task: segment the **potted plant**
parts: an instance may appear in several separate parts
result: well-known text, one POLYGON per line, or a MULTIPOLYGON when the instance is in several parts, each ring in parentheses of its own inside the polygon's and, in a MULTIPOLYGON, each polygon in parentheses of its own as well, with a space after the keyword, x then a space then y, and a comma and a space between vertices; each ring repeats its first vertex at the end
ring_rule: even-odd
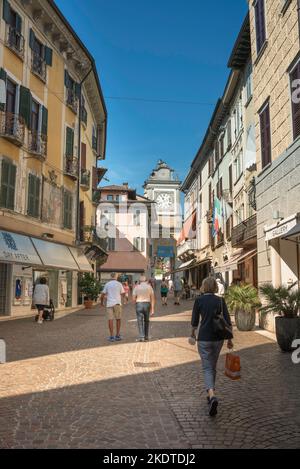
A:
POLYGON ((85 273, 79 282, 80 293, 84 295, 84 304, 87 310, 92 308, 93 304, 97 299, 101 291, 101 285, 99 281, 95 279, 95 277, 90 273, 85 273))
POLYGON ((240 285, 233 285, 227 290, 225 298, 228 306, 231 311, 234 312, 235 318, 235 322, 238 330, 243 331, 252 331, 255 325, 256 315, 256 308, 262 305, 261 304, 258 295, 257 289, 251 285, 245 284, 240 285))
POLYGON ((271 312, 278 315, 275 319, 275 327, 277 342, 282 351, 287 352, 291 352, 294 339, 300 339, 300 290, 291 290, 282 286, 276 288, 270 284, 265 284, 260 287, 261 292, 264 297, 266 304, 260 308, 262 312, 267 313, 271 312))

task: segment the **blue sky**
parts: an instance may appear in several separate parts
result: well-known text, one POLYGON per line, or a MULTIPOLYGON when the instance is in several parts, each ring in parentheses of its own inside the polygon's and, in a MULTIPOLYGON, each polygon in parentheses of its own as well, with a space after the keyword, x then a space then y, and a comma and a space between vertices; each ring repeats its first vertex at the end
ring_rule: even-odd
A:
POLYGON ((141 192, 143 183, 159 159, 163 159, 176 170, 181 180, 185 177, 204 135, 217 98, 221 95, 228 76, 227 61, 247 11, 247 0, 216 0, 208 2, 200 0, 110 0, 56 0, 58 5, 84 43, 95 58, 108 111, 108 134, 105 166, 109 169, 107 176, 112 184, 127 182, 141 192), (160 103, 118 99, 110 99, 110 97, 122 97, 176 101, 191 101, 199 104, 160 103))

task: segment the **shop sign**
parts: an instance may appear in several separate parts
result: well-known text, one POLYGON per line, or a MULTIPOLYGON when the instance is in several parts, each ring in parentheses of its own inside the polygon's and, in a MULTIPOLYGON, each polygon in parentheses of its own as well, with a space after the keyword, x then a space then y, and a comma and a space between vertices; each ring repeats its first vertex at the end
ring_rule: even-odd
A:
POLYGON ((284 237, 291 229, 295 227, 297 223, 297 219, 295 217, 294 219, 284 222, 281 224, 270 229, 266 229, 266 240, 269 241, 273 239, 284 237))
POLYGON ((4 231, 0 231, 0 261, 10 263, 14 263, 36 265, 42 265, 41 261, 35 250, 29 237, 24 236, 9 232, 4 231))

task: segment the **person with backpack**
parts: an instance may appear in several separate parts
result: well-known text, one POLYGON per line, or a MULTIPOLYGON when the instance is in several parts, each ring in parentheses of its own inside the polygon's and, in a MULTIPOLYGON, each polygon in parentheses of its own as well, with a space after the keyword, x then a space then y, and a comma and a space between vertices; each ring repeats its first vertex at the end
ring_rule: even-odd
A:
POLYGON ((169 291, 168 283, 167 283, 165 278, 163 278, 161 284, 161 294, 162 304, 163 306, 167 306, 168 293, 169 291))
POLYGON ((232 324, 225 300, 217 296, 218 289, 218 285, 214 277, 209 277, 204 279, 201 287, 202 295, 197 298, 194 304, 191 323, 192 329, 191 338, 197 340, 199 354, 201 358, 207 395, 207 399, 209 406, 209 415, 212 417, 217 414, 218 400, 215 394, 215 388, 217 369, 217 363, 225 340, 228 340, 227 345, 228 349, 233 349, 232 337, 232 324), (200 325, 197 338, 196 337, 196 332, 200 321, 200 325))

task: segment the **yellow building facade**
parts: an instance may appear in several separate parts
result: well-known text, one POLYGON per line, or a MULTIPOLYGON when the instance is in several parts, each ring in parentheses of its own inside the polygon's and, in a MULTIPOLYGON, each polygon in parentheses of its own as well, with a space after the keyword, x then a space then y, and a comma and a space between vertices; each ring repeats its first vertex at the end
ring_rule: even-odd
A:
POLYGON ((32 313, 31 298, 35 282, 43 275, 49 280, 50 295, 58 309, 73 307, 81 302, 77 284, 80 272, 95 271, 97 260, 105 259, 105 253, 95 235, 97 190, 101 177, 106 173, 100 162, 105 158, 107 113, 94 60, 53 1, 48 0, 16 1, 1 0, 0 4, 1 12, 0 43, 0 307, 0 315, 24 315, 32 313))

